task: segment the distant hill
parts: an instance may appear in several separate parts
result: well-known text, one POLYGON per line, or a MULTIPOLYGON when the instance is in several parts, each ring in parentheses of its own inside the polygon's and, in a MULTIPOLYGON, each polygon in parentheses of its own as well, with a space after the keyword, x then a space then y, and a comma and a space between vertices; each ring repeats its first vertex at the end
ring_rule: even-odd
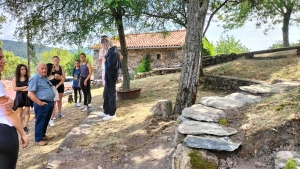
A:
MULTIPOLYGON (((20 42, 9 40, 0 40, 1 41, 3 42, 2 49, 4 50, 13 52, 15 56, 19 56, 25 58, 27 58, 27 43, 25 42, 20 42)), ((36 52, 38 59, 41 52, 42 54, 45 51, 49 51, 53 48, 52 47, 42 46, 36 46, 36 52)), ((84 52, 89 55, 92 55, 93 52, 86 47, 85 49, 84 47, 84 52)), ((72 53, 76 51, 75 49, 70 49, 72 50, 68 50, 72 53)))
MULTIPOLYGON (((27 58, 27 43, 25 42, 20 42, 9 40, 0 40, 3 42, 2 49, 4 50, 13 52, 15 56, 19 56, 25 58, 27 58)), ((45 51, 49 51, 53 48, 49 47, 36 46, 36 52, 38 57, 39 55, 39 54, 45 51)))

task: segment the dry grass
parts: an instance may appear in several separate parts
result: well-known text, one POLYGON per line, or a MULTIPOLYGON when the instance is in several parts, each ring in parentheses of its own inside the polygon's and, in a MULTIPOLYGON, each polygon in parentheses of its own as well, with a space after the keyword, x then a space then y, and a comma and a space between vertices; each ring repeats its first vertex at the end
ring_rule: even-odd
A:
MULTIPOLYGON (((207 74, 226 76, 230 76, 242 78, 253 79, 267 81, 271 81, 275 79, 283 79, 296 80, 300 80, 300 59, 294 54, 290 54, 287 58, 275 59, 257 60, 239 59, 233 62, 225 63, 221 66, 220 66, 215 69, 208 71, 207 74)), ((274 55, 276 54, 266 54, 259 57, 268 57, 281 55, 283 54, 274 55)))
MULTIPOLYGON (((103 149, 107 148, 114 145, 122 147, 129 138, 133 139, 133 142, 135 137, 139 137, 140 142, 134 143, 128 148, 136 149, 141 147, 146 144, 146 138, 145 138, 145 142, 140 140, 142 137, 151 137, 148 130, 151 122, 151 114, 150 110, 152 106, 156 104, 158 100, 172 100, 173 104, 175 103, 176 96, 178 88, 178 84, 180 76, 178 72, 177 74, 172 74, 159 76, 155 76, 137 80, 131 81, 131 88, 142 88, 141 96, 139 98, 131 100, 118 100, 117 104, 118 104, 117 112, 116 113, 118 118, 116 120, 108 122, 104 122, 94 127, 93 132, 88 136, 82 139, 77 141, 77 144, 82 147, 93 145, 103 149)), ((204 96, 209 96, 216 95, 221 96, 227 93, 223 91, 218 91, 204 90, 201 88, 199 88, 198 93, 199 99, 204 96)), ((152 134, 155 135, 156 132, 159 132, 160 127, 167 125, 171 125, 169 121, 159 121, 156 126, 151 129, 152 134)), ((102 99, 99 100, 102 102, 102 99)))
MULTIPOLYGON (((271 81, 275 79, 296 80, 300 80, 300 58, 297 58, 294 51, 283 52, 279 52, 272 54, 265 54, 257 56, 262 58, 267 57, 269 58, 265 60, 251 60, 241 59, 228 63, 226 63, 221 66, 214 68, 216 69, 209 70, 207 74, 212 74, 224 76, 229 76, 259 80, 267 81, 271 81), (276 59, 269 59, 274 56, 275 57, 282 56, 286 56, 286 58, 276 59)), ((293 119, 299 119, 300 115, 300 94, 297 88, 289 92, 280 94, 274 95, 265 99, 260 103, 252 106, 245 112, 247 118, 243 121, 242 129, 246 131, 247 135, 250 135, 260 130, 273 129, 293 119)))
POLYGON ((255 133, 260 130, 273 129, 283 124, 288 121, 290 121, 293 119, 300 119, 300 93, 298 88, 290 91, 286 93, 281 94, 277 94, 265 99, 259 104, 251 106, 245 113, 247 118, 244 122, 242 129, 249 135, 255 133))

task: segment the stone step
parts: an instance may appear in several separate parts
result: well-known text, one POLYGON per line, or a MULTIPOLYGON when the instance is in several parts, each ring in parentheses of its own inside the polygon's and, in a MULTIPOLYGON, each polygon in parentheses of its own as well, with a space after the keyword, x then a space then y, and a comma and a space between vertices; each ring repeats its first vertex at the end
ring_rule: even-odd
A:
POLYGON ((184 139, 183 144, 186 146, 193 148, 206 149, 210 150, 227 151, 233 151, 237 149, 241 144, 242 143, 236 143, 232 142, 228 139, 212 136, 195 136, 189 135, 184 139))
POLYGON ((184 121, 178 126, 178 130, 181 134, 196 135, 206 134, 218 136, 229 136, 237 133, 238 132, 236 129, 222 125, 215 123, 211 123, 195 121, 187 120, 189 121, 184 121))
POLYGON ((222 110, 230 109, 239 108, 246 105, 249 105, 260 102, 263 99, 259 96, 256 96, 248 94, 238 93, 233 93, 229 95, 224 97, 214 96, 207 97, 203 97, 200 99, 200 103, 206 106, 213 107, 219 109, 224 109, 222 110))
POLYGON ((182 115, 183 117, 193 119, 198 121, 215 122, 219 122, 220 118, 225 118, 226 116, 226 114, 221 110, 210 107, 205 106, 200 104, 196 104, 192 106, 184 109, 182 112, 182 115))
POLYGON ((241 86, 240 89, 247 92, 251 93, 260 94, 273 94, 285 92, 285 91, 290 90, 296 87, 300 86, 300 83, 296 82, 280 82, 282 83, 270 84, 259 84, 247 86, 241 86))

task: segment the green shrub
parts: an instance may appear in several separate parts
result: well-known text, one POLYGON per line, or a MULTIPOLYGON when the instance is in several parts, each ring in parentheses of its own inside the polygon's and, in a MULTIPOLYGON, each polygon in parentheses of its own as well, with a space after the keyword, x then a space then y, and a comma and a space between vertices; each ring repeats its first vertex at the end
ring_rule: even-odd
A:
POLYGON ((140 72, 138 73, 144 72, 148 72, 152 70, 151 67, 150 63, 152 62, 151 57, 150 59, 150 54, 146 53, 148 54, 145 54, 142 60, 140 65, 136 68, 136 72, 140 72))

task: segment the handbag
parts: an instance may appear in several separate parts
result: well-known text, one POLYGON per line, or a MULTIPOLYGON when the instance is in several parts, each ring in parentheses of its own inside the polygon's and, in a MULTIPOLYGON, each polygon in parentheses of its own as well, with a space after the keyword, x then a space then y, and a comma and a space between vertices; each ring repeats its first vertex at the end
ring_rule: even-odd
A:
POLYGON ((53 91, 55 94, 54 101, 56 101, 60 100, 59 97, 58 91, 57 90, 55 86, 52 86, 53 91))

